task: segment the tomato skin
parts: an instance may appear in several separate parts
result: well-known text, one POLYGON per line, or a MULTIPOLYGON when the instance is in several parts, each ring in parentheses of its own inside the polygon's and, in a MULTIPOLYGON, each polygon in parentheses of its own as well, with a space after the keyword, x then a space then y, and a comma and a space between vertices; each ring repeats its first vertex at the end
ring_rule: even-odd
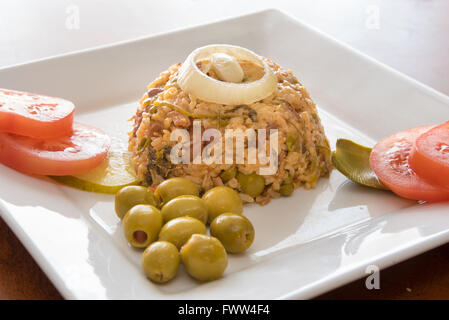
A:
POLYGON ((423 126, 402 131, 389 136, 378 142, 373 149, 370 156, 370 163, 371 167, 380 180, 395 193, 404 198, 415 200, 421 200, 431 202, 449 200, 449 191, 434 186, 418 176, 410 167, 409 162, 409 157, 417 138, 422 134, 434 127, 432 126, 423 126))
POLYGON ((41 140, 5 133, 0 133, 0 162, 18 171, 29 174, 48 175, 55 175, 53 176, 79 174, 90 170, 96 167, 104 160, 110 145, 110 138, 102 131, 93 127, 75 122, 73 125, 73 135, 61 137, 56 139, 41 140))
POLYGON ((449 191, 449 122, 447 122, 434 128, 423 134, 416 140, 414 148, 410 156, 409 162, 412 169, 421 177, 430 183, 437 185, 449 191))
POLYGON ((30 93, 4 89, 0 89, 0 132, 6 132, 39 139, 48 139, 71 134, 75 107, 72 102, 59 98, 44 96, 30 93))

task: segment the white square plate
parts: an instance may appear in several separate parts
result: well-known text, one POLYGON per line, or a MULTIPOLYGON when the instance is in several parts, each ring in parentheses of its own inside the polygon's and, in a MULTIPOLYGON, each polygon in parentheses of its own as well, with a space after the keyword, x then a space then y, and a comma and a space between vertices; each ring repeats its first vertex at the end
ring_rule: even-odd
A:
MULTIPOLYGON (((202 284, 192 280, 182 271, 174 281, 164 285, 156 285, 146 280, 140 268, 140 252, 129 248, 122 234, 120 224, 114 213, 112 196, 88 193, 61 186, 47 180, 24 175, 0 165, 0 209, 2 216, 65 298, 133 299, 235 299, 310 298, 365 275, 366 267, 373 264, 383 268, 449 241, 449 204, 421 204, 401 199, 387 192, 370 190, 349 182, 335 169, 329 179, 321 179, 315 190, 297 190, 292 197, 276 200, 263 207, 256 205, 245 208, 245 214, 253 221, 256 231, 256 241, 246 254, 231 257, 227 271, 222 279, 202 284)), ((337 138, 344 137, 369 145, 387 134, 416 125, 444 122, 449 114, 449 98, 369 58, 278 11, 270 10, 228 20, 96 49, 56 57, 0 70, 0 87, 22 90, 63 97, 77 104, 76 119, 102 128, 119 141, 125 142, 130 123, 126 121, 135 111, 138 100, 149 82, 170 65, 181 61, 196 47, 212 43, 228 43, 246 47, 292 70, 305 85, 319 106, 326 132, 333 147, 337 138)))

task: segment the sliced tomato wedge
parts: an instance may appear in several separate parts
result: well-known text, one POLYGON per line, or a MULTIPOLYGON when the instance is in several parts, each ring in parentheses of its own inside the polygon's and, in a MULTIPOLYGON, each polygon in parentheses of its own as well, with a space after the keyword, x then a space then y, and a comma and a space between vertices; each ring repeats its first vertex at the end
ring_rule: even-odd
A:
POLYGON ((424 133, 418 137, 415 143, 415 148, 412 150, 409 161, 411 167, 418 175, 426 180, 430 183, 437 185, 449 190, 449 121, 424 133))
POLYGON ((370 163, 371 167, 380 180, 395 193, 400 196, 408 199, 430 201, 428 202, 449 200, 449 191, 437 187, 427 182, 416 174, 411 168, 409 164, 409 157, 415 142, 418 137, 433 128, 433 126, 423 126, 402 131, 389 136, 378 142, 373 149, 370 156, 370 163))
POLYGON ((104 160, 110 146, 110 138, 102 131, 93 127, 75 122, 73 125, 73 134, 55 139, 40 140, 12 134, 0 133, 0 162, 14 169, 28 174, 51 175, 71 175, 83 173, 96 167, 104 160))
POLYGON ((55 138, 61 136, 70 134, 72 130, 73 119, 73 115, 75 107, 73 103, 64 99, 11 90, 0 89, 0 132, 12 133, 39 139, 55 138))

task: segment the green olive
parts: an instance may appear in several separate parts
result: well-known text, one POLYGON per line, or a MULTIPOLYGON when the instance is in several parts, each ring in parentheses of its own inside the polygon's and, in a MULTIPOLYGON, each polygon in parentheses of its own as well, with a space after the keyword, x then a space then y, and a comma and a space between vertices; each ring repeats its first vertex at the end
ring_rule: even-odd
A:
POLYGON ((190 195, 199 196, 199 191, 196 185, 192 182, 185 178, 177 177, 175 178, 171 178, 162 182, 156 189, 155 193, 160 200, 164 204, 176 197, 183 195, 190 195))
POLYGON ((115 198, 115 211, 117 215, 122 220, 124 216, 133 206, 140 204, 147 204, 157 206, 157 201, 153 193, 148 188, 141 186, 128 186, 121 189, 116 193, 115 198))
POLYGON ((170 220, 163 226, 159 234, 159 240, 167 241, 175 245, 179 249, 186 243, 193 234, 206 234, 206 225, 197 219, 188 216, 184 216, 170 220))
POLYGON ((233 167, 220 173, 220 178, 224 181, 222 182, 227 182, 236 176, 237 170, 237 168, 235 167, 233 167))
POLYGON ((205 224, 207 222, 208 214, 207 208, 205 202, 200 198, 196 196, 192 195, 183 195, 172 199, 162 207, 161 212, 165 223, 172 219, 184 216, 189 216, 195 218, 199 220, 205 224))
POLYGON ((155 207, 151 205, 136 205, 127 212, 123 219, 123 228, 126 239, 132 246, 140 248, 146 247, 157 239, 159 233, 162 226, 162 216, 160 211, 155 207))
POLYGON ((224 213, 214 219, 210 226, 210 234, 220 240, 228 253, 239 253, 248 249, 254 241, 255 231, 251 222, 245 216, 231 213, 224 213))
POLYGON ((282 184, 280 187, 279 192, 282 196, 287 197, 291 195, 293 193, 294 189, 294 185, 291 183, 285 183, 287 184, 282 184))
POLYGON ((237 179, 240 185, 242 192, 254 198, 260 195, 263 191, 265 187, 265 181, 264 177, 255 173, 250 174, 246 175, 247 174, 238 173, 237 175, 237 179))
POLYGON ((216 187, 209 190, 204 194, 202 198, 206 205, 208 213, 208 221, 211 222, 214 218, 223 213, 230 212, 238 214, 241 214, 243 210, 243 204, 242 200, 236 191, 228 187, 220 186, 221 187, 216 187))
POLYGON ((158 241, 153 243, 147 248, 145 250, 142 256, 142 261, 141 261, 143 270, 147 277, 153 281, 159 283, 164 283, 175 277, 180 264, 180 259, 178 249, 172 243, 165 241, 158 241))
POLYGON ((181 250, 181 259, 184 266, 189 275, 198 280, 203 281, 209 281, 217 279, 223 274, 227 266, 228 262, 226 250, 218 239, 207 235, 193 234, 181 250))

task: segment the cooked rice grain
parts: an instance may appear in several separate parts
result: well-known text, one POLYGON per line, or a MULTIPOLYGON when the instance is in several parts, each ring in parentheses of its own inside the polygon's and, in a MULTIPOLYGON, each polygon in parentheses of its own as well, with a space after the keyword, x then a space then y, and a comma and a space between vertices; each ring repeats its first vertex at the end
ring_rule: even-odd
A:
POLYGON ((167 102, 177 106, 192 114, 220 114, 232 112, 236 116, 229 119, 201 119, 203 128, 217 128, 224 135, 224 129, 279 129, 279 167, 275 175, 265 176, 265 188, 263 193, 254 199, 247 195, 241 194, 242 199, 246 202, 258 202, 262 204, 269 202, 271 198, 278 198, 281 185, 287 181, 292 181, 295 187, 303 186, 307 189, 313 188, 320 177, 328 175, 331 168, 331 154, 328 142, 314 103, 305 88, 290 71, 283 69, 268 59, 265 59, 277 78, 278 82, 277 88, 270 97, 246 106, 238 106, 222 105, 203 101, 181 90, 177 84, 177 77, 180 64, 173 65, 148 85, 148 90, 157 88, 162 90, 152 91, 150 96, 146 92, 140 101, 140 105, 134 117, 134 127, 129 136, 129 149, 133 155, 133 162, 139 179, 142 183, 155 187, 166 178, 181 176, 188 178, 204 191, 216 186, 226 185, 240 192, 240 186, 237 179, 233 178, 226 182, 220 178, 220 173, 233 167, 237 167, 238 171, 247 174, 257 172, 261 164, 215 164, 211 165, 201 164, 172 164, 169 159, 170 149, 177 143, 170 140, 170 135, 173 130, 180 128, 192 131, 193 119, 167 106, 154 106, 155 102, 167 102))

